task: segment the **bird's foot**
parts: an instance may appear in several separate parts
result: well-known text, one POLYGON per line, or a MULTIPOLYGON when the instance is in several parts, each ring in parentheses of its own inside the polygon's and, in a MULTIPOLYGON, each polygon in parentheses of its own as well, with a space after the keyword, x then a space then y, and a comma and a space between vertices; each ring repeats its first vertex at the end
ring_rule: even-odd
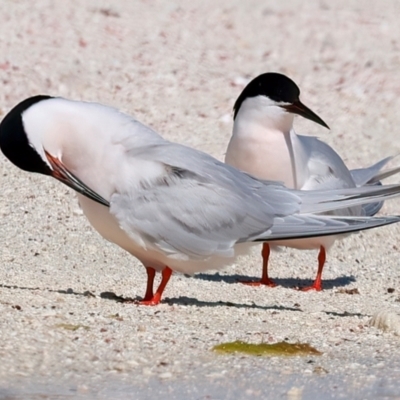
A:
POLYGON ((149 299, 145 298, 144 299, 137 302, 138 305, 153 306, 160 304, 161 298, 161 297, 157 292, 153 297, 149 299))
POLYGON ((313 291, 318 291, 316 292, 322 291, 322 284, 317 282, 314 282, 311 286, 303 287, 304 288, 299 288, 299 290, 304 292, 313 291))

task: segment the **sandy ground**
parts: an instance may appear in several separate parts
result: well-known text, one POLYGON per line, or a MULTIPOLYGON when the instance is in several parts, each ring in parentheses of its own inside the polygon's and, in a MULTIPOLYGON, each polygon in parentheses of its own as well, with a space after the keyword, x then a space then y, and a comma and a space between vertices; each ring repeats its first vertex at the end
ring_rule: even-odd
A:
MULTIPOLYGON (((247 287, 236 283, 237 277, 258 276, 261 263, 258 251, 217 275, 214 271, 192 277, 174 276, 165 293, 165 303, 152 309, 114 301, 110 293, 127 297, 143 296, 145 285, 145 269, 131 256, 105 241, 92 229, 80 211, 74 193, 54 180, 24 173, 0 156, 0 311, 0 399, 52 398, 153 398, 160 395, 180 399, 271 398, 400 398, 400 337, 368 326, 371 315, 382 309, 400 313, 399 227, 390 227, 354 236, 337 244, 330 253, 325 272, 325 292, 301 293, 291 287, 309 283, 316 271, 316 253, 290 250, 272 254, 271 275, 283 286, 273 289, 247 287), (217 355, 210 350, 213 345, 238 339, 256 343, 284 340, 309 343, 324 353, 321 357, 269 358, 217 355), (82 325, 77 331, 67 330, 68 325, 82 325), (357 287, 359 294, 341 293, 357 287)), ((14 104, 28 96, 40 93, 103 102, 125 110, 171 139, 201 149, 222 160, 231 130, 231 108, 247 79, 265 71, 280 71, 291 76, 302 88, 302 100, 331 126, 330 133, 307 121, 295 120, 298 132, 318 135, 336 148, 351 167, 363 166, 399 152, 400 36, 400 2, 394 1, 282 1, 160 1, 98 1, 4 0, 0 2, 0 114, 4 115, 14 104)), ((383 208, 385 213, 399 213, 400 202, 392 201, 383 208)))

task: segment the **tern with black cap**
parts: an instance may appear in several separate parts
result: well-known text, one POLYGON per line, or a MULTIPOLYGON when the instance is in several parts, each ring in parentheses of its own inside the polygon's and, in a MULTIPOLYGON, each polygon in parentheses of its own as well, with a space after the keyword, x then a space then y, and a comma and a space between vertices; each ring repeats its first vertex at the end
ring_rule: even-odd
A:
MULTIPOLYGON (((226 153, 225 162, 260 179, 281 181, 289 188, 301 190, 310 190, 351 188, 374 184, 382 179, 399 172, 400 167, 384 172, 380 171, 393 157, 388 157, 370 167, 349 171, 342 159, 330 146, 314 137, 297 135, 293 127, 294 115, 299 115, 327 128, 329 127, 320 117, 300 101, 300 91, 297 85, 287 76, 277 73, 265 73, 258 76, 247 85, 234 103, 234 119, 233 132, 226 153)), ((262 254, 263 260, 263 270, 261 279, 256 282, 242 282, 255 285, 277 286, 268 276, 268 264, 271 247, 282 246, 304 249, 319 249, 317 276, 313 284, 302 290, 322 290, 322 272, 326 258, 326 252, 331 247, 338 236, 323 237, 270 243, 263 244, 262 254)), ((382 201, 371 204, 333 211, 329 214, 348 216, 374 216, 382 206, 382 201)))

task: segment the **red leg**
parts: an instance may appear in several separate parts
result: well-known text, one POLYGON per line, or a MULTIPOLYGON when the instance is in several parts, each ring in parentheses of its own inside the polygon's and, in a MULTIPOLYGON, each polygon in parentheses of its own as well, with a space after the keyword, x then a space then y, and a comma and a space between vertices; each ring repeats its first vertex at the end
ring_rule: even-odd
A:
POLYGON ((268 276, 268 265, 270 253, 270 248, 269 244, 265 243, 264 242, 263 246, 261 254, 262 254, 263 262, 262 278, 258 281, 240 281, 240 284, 241 283, 252 286, 259 286, 264 285, 270 287, 276 287, 277 285, 276 283, 271 280, 268 276))
MULTIPOLYGON (((154 306, 159 304, 160 303, 163 292, 172 274, 172 270, 168 267, 167 268, 166 266, 162 272, 162 279, 160 284, 155 294, 150 299, 146 299, 146 298, 139 302, 140 305, 145 305, 154 306)), ((147 296, 147 291, 146 294, 147 296)))
POLYGON ((322 273, 323 269, 326 259, 326 251, 324 247, 320 245, 320 251, 318 257, 318 261, 319 265, 318 266, 318 270, 316 278, 314 282, 311 286, 305 287, 300 290, 305 291, 309 291, 311 290, 322 291, 322 273))
POLYGON ((154 296, 153 291, 153 287, 155 275, 155 269, 150 267, 146 267, 147 277, 147 286, 145 295, 142 301, 150 301, 153 297, 154 296))

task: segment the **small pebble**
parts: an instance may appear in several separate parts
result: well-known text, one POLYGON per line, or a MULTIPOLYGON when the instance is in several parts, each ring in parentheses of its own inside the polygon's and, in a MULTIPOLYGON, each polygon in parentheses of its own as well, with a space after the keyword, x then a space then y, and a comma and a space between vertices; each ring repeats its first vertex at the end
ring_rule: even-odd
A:
POLYGON ((292 387, 287 393, 287 399, 290 400, 298 400, 302 399, 303 389, 302 387, 292 387))
POLYGON ((374 314, 370 321, 370 325, 375 327, 384 331, 388 331, 392 332, 396 335, 400 336, 400 316, 392 311, 383 310, 374 314))
POLYGON ((168 379, 172 377, 172 373, 168 372, 163 372, 165 373, 161 373, 159 376, 160 379, 168 379))

